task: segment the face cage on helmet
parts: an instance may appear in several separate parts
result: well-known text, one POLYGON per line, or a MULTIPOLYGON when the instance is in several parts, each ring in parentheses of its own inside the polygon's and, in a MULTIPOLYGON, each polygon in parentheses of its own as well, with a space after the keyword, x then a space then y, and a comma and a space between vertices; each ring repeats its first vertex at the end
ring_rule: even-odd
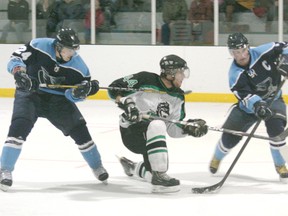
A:
POLYGON ((161 74, 165 75, 163 76, 167 75, 165 76, 170 75, 175 76, 178 71, 181 70, 182 70, 183 74, 184 74, 184 78, 189 78, 190 74, 190 70, 186 65, 185 67, 172 69, 161 69, 161 74))

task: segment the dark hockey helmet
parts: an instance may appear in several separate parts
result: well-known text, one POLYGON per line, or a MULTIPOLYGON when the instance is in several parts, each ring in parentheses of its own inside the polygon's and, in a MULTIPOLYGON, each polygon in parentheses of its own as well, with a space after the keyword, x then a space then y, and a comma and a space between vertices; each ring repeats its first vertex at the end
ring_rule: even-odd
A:
POLYGON ((244 48, 249 46, 248 39, 241 33, 238 32, 231 34, 228 36, 227 45, 228 43, 228 48, 231 49, 237 49, 244 48))
POLYGON ((73 29, 69 28, 61 28, 58 32, 56 38, 56 45, 61 45, 59 46, 65 47, 76 50, 79 49, 80 45, 80 41, 76 33, 73 29))
POLYGON ((176 55, 171 54, 171 55, 164 56, 160 61, 161 75, 162 76, 170 75, 174 76, 180 68, 181 69, 182 69, 186 78, 188 78, 190 74, 190 71, 185 60, 176 55))

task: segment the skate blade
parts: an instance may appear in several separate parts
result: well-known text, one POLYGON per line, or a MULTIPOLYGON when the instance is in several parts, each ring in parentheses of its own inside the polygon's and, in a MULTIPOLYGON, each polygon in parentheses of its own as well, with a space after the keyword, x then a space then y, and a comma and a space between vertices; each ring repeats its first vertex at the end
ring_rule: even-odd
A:
POLYGON ((280 178, 282 177, 279 178, 281 183, 288 184, 288 178, 280 178))
POLYGON ((0 188, 3 192, 7 192, 9 190, 10 186, 5 185, 1 184, 0 183, 0 188))
POLYGON ((106 180, 102 181, 101 181, 104 185, 108 185, 108 181, 106 180))
POLYGON ((180 185, 172 186, 168 187, 157 185, 153 185, 152 188, 151 192, 154 193, 175 193, 180 191, 180 185))

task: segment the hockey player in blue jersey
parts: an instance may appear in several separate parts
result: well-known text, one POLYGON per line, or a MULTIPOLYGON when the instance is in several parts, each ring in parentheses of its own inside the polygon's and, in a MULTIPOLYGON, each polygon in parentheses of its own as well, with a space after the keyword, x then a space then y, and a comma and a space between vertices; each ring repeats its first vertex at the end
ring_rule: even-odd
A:
MULTIPOLYGON (((268 105, 275 93, 277 88, 281 82, 281 76, 287 77, 288 72, 287 61, 286 59, 288 54, 288 42, 271 42, 254 48, 250 48, 247 38, 241 33, 234 33, 228 36, 228 45, 229 51, 234 59, 229 70, 229 85, 232 92, 238 100, 238 103, 234 104, 229 112, 229 115, 223 125, 223 128, 228 129, 242 131, 246 131, 259 119, 263 120, 269 137, 274 137, 283 132, 286 125, 286 106, 283 100, 281 90, 276 96, 271 106, 268 105)), ((238 144, 241 139, 241 137, 225 133, 223 133, 217 144, 213 157, 210 164, 210 172, 214 174, 219 168, 220 163, 224 157, 228 154, 230 150, 238 144)), ((288 171, 286 167, 286 163, 279 150, 282 147, 287 144, 284 139, 279 141, 269 141, 270 148, 276 171, 279 175, 281 182, 288 183, 288 171)))
POLYGON ((205 121, 201 119, 190 119, 186 125, 179 125, 162 120, 182 120, 186 117, 185 108, 185 99, 181 88, 183 80, 189 77, 189 69, 185 60, 176 55, 166 55, 160 61, 161 75, 145 71, 133 74, 116 80, 111 83, 109 87, 122 88, 132 87, 138 89, 145 88, 157 90, 154 93, 137 91, 137 92, 130 91, 126 92, 109 89, 109 96, 115 101, 124 112, 120 117, 120 130, 123 143, 131 152, 143 155, 143 161, 136 163, 124 157, 120 157, 120 161, 127 176, 135 176, 144 179, 152 184, 152 192, 156 193, 175 192, 180 191, 180 180, 170 177, 167 173, 169 164, 168 153, 166 141, 166 132, 170 137, 177 138, 182 138, 188 135, 199 137, 206 135, 208 129, 205 121), (150 112, 151 114, 163 118, 149 120, 141 119, 141 113, 150 112))
POLYGON ((19 156, 24 142, 31 131, 38 118, 42 117, 47 119, 66 136, 70 136, 76 143, 83 157, 91 169, 98 180, 107 182, 108 174, 102 164, 101 157, 94 142, 91 137, 87 127, 86 122, 75 103, 79 101, 83 101, 87 96, 96 94, 99 91, 98 80, 91 80, 91 76, 88 68, 77 52, 79 48, 79 38, 73 29, 68 28, 64 28, 58 31, 56 39, 46 38, 40 38, 32 40, 24 46, 21 47, 13 53, 7 67, 8 71, 13 75, 16 83, 16 89, 12 119, 7 138, 2 149, 0 173, 0 185, 2 190, 7 191, 12 184, 12 172, 19 156), (55 89, 39 87, 39 84, 48 84, 78 85, 78 88, 68 89, 53 88, 55 89))

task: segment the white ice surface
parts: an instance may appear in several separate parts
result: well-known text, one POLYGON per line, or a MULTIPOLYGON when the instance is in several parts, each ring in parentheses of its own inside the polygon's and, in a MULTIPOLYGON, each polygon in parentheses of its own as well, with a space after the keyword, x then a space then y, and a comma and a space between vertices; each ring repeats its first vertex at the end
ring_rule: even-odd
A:
MULTIPOLYGON (((264 140, 252 139, 245 150, 220 191, 212 194, 191 194, 192 187, 213 185, 221 180, 233 161, 245 139, 223 160, 218 175, 212 176, 208 171, 208 165, 218 139, 222 133, 211 131, 202 138, 189 137, 181 139, 167 138, 170 164, 168 174, 181 180, 181 191, 173 194, 150 194, 150 184, 126 176, 114 155, 122 155, 136 161, 141 160, 141 156, 133 154, 127 150, 121 142, 118 126, 118 116, 120 111, 112 101, 87 100, 78 105, 86 119, 90 131, 102 156, 103 163, 110 175, 109 184, 105 185, 96 180, 83 159, 72 139, 64 136, 45 119, 39 119, 24 145, 13 175, 14 183, 7 193, 0 191, 0 216, 64 215, 133 216, 163 215, 204 216, 287 216, 288 186, 279 182, 278 176, 275 171, 270 153, 268 142, 264 140)), ((231 104, 221 103, 187 103, 187 118, 204 118, 210 126, 221 126, 227 111, 231 104)), ((0 137, 3 144, 6 138, 12 112, 13 99, 0 98, 0 137)), ((266 135, 264 126, 260 125, 257 134, 266 135)))

